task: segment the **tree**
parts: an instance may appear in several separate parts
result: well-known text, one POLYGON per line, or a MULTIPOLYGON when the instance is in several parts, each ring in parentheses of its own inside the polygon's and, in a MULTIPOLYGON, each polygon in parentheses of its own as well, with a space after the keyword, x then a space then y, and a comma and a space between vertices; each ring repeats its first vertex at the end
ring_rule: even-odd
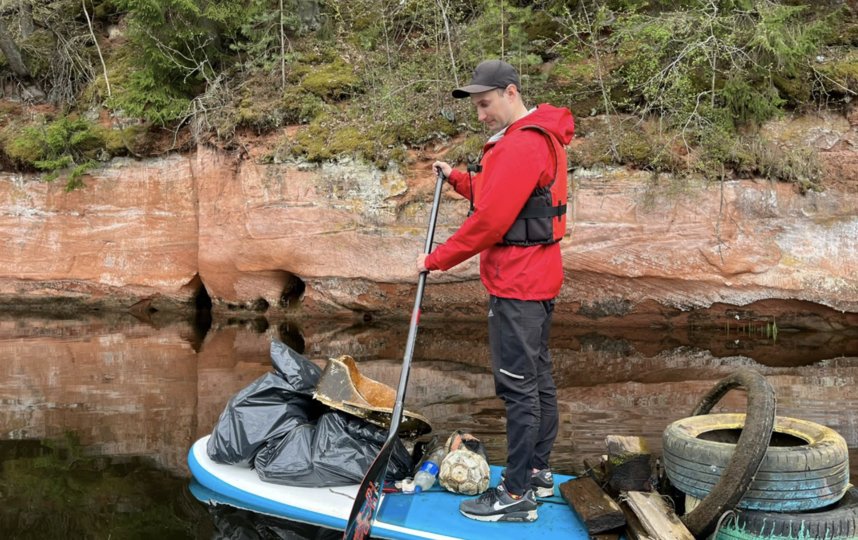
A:
POLYGON ((24 62, 20 49, 16 43, 5 22, 0 17, 0 48, 5 56, 12 71, 17 75, 21 77, 30 78, 31 74, 24 62))

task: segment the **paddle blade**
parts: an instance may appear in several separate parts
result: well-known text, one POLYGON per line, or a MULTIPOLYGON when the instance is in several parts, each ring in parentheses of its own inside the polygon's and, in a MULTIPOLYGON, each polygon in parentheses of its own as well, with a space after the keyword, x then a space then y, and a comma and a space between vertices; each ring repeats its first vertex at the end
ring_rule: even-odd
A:
POLYGON ((344 532, 343 540, 362 540, 368 538, 378 509, 385 477, 394 446, 395 437, 389 437, 366 473, 356 495, 347 526, 344 532))

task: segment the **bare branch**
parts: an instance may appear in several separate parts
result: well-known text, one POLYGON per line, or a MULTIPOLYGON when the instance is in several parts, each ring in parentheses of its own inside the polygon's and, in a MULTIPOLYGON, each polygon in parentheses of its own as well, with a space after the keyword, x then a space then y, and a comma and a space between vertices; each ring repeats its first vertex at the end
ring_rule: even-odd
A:
POLYGON ((82 0, 82 4, 83 10, 89 29, 90 34, 97 50, 102 67, 106 85, 108 97, 111 97, 111 89, 106 66, 101 49, 95 35, 90 17, 86 7, 86 0, 82 0))
POLYGON ((443 0, 437 0, 437 4, 441 12, 444 24, 448 47, 454 79, 456 87, 459 87, 458 72, 452 47, 452 41, 448 18, 446 12, 443 0))

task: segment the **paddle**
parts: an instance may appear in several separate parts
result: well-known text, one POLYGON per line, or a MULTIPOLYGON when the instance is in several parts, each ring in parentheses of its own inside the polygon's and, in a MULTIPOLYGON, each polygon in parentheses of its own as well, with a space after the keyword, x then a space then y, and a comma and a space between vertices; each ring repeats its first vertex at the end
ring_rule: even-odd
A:
MULTIPOLYGON (((423 271, 419 276, 415 301, 412 311, 409 330, 397 392, 388 435, 385 443, 364 477, 356 496, 344 534, 344 540, 361 539, 368 538, 378 509, 383 485, 391 455, 394 448, 403 411, 403 406, 416 337, 424 288, 428 272, 423 271)), ((438 171, 433 202, 430 216, 424 253, 431 252, 444 176, 438 171)))

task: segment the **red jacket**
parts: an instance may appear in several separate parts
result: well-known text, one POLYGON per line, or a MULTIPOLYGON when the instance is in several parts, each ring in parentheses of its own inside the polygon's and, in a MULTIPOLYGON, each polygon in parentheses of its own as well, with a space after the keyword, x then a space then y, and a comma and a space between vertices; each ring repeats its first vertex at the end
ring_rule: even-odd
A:
POLYGON ((564 145, 570 142, 574 133, 574 122, 570 110, 543 104, 529 114, 510 125, 500 141, 487 143, 483 149, 482 172, 473 177, 473 197, 468 173, 454 169, 448 179, 456 191, 467 198, 474 200, 475 211, 450 238, 427 257, 425 263, 428 270, 447 270, 479 253, 481 279, 489 294, 500 297, 523 300, 547 300, 556 297, 562 285, 563 271, 559 243, 524 247, 500 245, 502 239, 536 187, 550 184, 555 174, 555 165, 552 150, 544 134, 532 129, 520 129, 524 126, 537 124, 550 132, 564 145))

